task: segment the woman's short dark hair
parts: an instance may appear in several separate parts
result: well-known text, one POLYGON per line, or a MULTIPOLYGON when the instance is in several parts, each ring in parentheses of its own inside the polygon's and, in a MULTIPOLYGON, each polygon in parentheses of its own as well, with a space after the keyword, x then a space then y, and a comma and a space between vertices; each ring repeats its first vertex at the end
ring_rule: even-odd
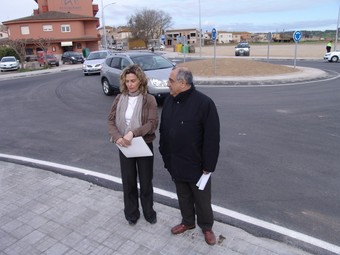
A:
POLYGON ((126 94, 128 93, 128 89, 126 85, 126 75, 129 74, 135 74, 139 80, 140 81, 140 85, 139 89, 141 94, 146 94, 147 92, 147 88, 148 80, 146 75, 139 65, 135 64, 132 64, 123 69, 123 71, 120 77, 120 92, 124 94, 126 94))

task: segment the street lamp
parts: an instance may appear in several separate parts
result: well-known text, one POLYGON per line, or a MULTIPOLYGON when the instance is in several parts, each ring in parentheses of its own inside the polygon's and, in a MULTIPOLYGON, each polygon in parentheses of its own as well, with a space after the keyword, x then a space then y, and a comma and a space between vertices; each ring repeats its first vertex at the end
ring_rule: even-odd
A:
POLYGON ((336 51, 338 40, 339 34, 339 30, 340 14, 340 3, 339 6, 338 17, 336 31, 336 35, 334 47, 334 51, 336 51))
POLYGON ((201 20, 201 9, 200 0, 199 1, 199 36, 200 36, 199 40, 200 50, 200 55, 199 55, 201 58, 201 54, 202 48, 201 50, 202 46, 202 35, 201 20))
POLYGON ((103 4, 103 0, 101 0, 102 12, 102 23, 104 38, 104 47, 106 51, 107 49, 107 38, 105 25, 105 21, 104 10, 107 6, 111 5, 116 4, 116 2, 108 4, 104 6, 103 4))

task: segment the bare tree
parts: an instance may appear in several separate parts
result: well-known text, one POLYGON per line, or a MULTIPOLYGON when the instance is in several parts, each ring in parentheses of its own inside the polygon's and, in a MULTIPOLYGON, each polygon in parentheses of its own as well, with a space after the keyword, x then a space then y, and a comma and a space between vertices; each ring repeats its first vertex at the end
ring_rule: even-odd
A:
POLYGON ((44 63, 45 67, 48 65, 47 58, 47 53, 49 46, 50 48, 51 42, 51 38, 37 38, 39 39, 34 39, 33 42, 37 48, 40 48, 43 52, 44 59, 44 63))
POLYGON ((21 67, 22 68, 24 68, 24 66, 26 55, 26 44, 27 46, 28 39, 17 39, 13 40, 7 40, 3 41, 3 45, 6 45, 14 50, 18 55, 20 59, 21 67))
POLYGON ((130 17, 128 24, 134 38, 140 39, 144 41, 146 46, 150 39, 159 39, 162 34, 163 34, 164 30, 171 26, 172 22, 172 19, 170 15, 162 11, 151 10, 147 9, 143 9, 130 17))

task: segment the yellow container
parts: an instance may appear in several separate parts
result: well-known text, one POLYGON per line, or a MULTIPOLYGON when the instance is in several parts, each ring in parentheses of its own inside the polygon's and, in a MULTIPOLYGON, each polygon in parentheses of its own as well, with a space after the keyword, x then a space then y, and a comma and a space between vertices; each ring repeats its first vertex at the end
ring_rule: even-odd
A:
POLYGON ((176 52, 182 52, 182 44, 177 44, 176 47, 176 52))

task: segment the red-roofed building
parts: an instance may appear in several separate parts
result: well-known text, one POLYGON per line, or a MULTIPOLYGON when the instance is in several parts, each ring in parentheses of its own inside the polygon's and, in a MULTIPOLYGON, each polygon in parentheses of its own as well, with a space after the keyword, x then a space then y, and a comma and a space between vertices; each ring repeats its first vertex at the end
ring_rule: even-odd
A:
POLYGON ((38 3, 38 9, 33 10, 33 15, 13 20, 2 22, 7 28, 9 39, 27 39, 26 55, 36 55, 38 50, 34 44, 30 43, 31 39, 45 38, 50 39, 51 43, 48 51, 58 55, 70 50, 75 51, 82 52, 83 49, 87 48, 91 51, 98 50, 98 42, 100 39, 97 29, 99 25, 99 19, 95 17, 98 11, 98 5, 92 4, 93 0, 32 0, 38 3))

